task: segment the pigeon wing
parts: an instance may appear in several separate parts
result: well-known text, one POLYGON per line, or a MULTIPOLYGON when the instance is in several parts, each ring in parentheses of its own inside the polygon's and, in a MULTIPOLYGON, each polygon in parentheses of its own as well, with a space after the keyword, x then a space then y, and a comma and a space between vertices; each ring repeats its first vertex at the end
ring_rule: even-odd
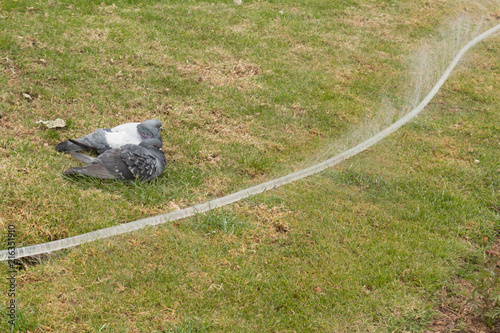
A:
POLYGON ((136 146, 128 145, 123 147, 121 156, 123 161, 127 166, 129 170, 133 173, 136 178, 143 180, 150 181, 160 175, 163 171, 164 165, 163 166, 159 163, 156 155, 150 150, 146 148, 141 146, 136 146))
POLYGON ((75 139, 71 139, 64 141, 60 143, 55 146, 56 150, 69 152, 74 151, 83 151, 87 150, 94 151, 101 153, 110 148, 107 142, 106 136, 107 130, 103 129, 97 129, 96 131, 81 138, 75 139))
POLYGON ((133 179, 134 175, 129 171, 127 164, 125 164, 121 157, 122 152, 120 148, 115 148, 106 151, 96 158, 92 158, 82 154, 72 152, 72 156, 84 162, 90 161, 90 164, 83 167, 70 168, 63 173, 66 175, 82 175, 94 177, 102 179, 111 179, 124 180, 133 179))
POLYGON ((109 133, 109 129, 98 129, 92 133, 87 135, 72 142, 74 143, 78 142, 90 148, 86 150, 91 150, 96 151, 100 154, 107 150, 111 148, 108 143, 107 138, 107 133, 109 133))
POLYGON ((119 179, 113 174, 103 165, 98 163, 94 163, 83 167, 75 167, 67 170, 62 174, 69 175, 82 175, 99 178, 100 179, 119 179))
POLYGON ((84 150, 83 148, 67 140, 68 141, 65 141, 58 143, 55 147, 56 150, 62 152, 75 152, 84 150))
POLYGON ((106 151, 97 158, 99 164, 101 164, 107 169, 109 173, 113 174, 117 178, 115 179, 129 180, 134 178, 134 175, 129 168, 127 163, 123 160, 122 155, 122 148, 114 148, 106 151))
POLYGON ((84 163, 89 164, 93 163, 96 159, 90 156, 73 151, 71 151, 71 156, 80 161, 84 163))

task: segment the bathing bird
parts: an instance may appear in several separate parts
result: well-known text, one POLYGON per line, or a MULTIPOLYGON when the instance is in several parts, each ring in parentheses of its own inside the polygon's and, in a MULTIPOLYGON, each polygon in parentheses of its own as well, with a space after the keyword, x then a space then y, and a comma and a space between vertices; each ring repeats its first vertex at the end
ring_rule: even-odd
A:
POLYGON ((158 119, 150 119, 141 123, 135 122, 122 124, 115 127, 106 129, 100 128, 91 133, 80 138, 61 142, 55 146, 55 150, 66 152, 77 152, 87 150, 95 151, 99 154, 113 148, 118 148, 124 145, 129 144, 139 145, 144 140, 154 138, 163 141, 160 133, 162 124, 158 119))
POLYGON ((137 179, 145 181, 151 181, 163 173, 166 165, 166 158, 161 148, 163 143, 158 139, 145 139, 139 145, 131 144, 127 144, 117 148, 108 149, 96 158, 83 154, 74 151, 70 152, 73 157, 88 165, 81 167, 74 167, 67 170, 62 174, 69 176, 80 175, 95 177, 101 179, 126 180, 132 180, 137 179))

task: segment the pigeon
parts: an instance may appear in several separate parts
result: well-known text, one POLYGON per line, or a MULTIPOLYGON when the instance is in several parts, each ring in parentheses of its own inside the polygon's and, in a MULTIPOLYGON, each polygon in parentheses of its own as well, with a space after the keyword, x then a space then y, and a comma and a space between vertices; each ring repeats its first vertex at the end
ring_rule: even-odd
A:
POLYGON ((158 139, 146 139, 138 145, 131 144, 127 144, 120 147, 107 150, 96 158, 73 151, 72 150, 71 155, 78 160, 87 164, 82 167, 74 167, 67 170, 62 174, 70 176, 75 175, 82 175, 94 177, 101 179, 124 180, 132 180, 137 179, 147 181, 151 181, 163 173, 166 165, 166 159, 164 153, 160 150, 162 146, 162 142, 158 139))
POLYGON ((77 139, 64 141, 56 145, 55 148, 57 151, 68 152, 77 152, 87 150, 95 151, 99 154, 101 154, 107 150, 114 148, 118 148, 124 145, 129 144, 139 145, 143 140, 153 138, 163 141, 160 133, 161 129, 161 122, 156 119, 151 119, 140 123, 128 123, 117 126, 113 128, 103 129, 102 128, 98 129, 92 133, 77 139))

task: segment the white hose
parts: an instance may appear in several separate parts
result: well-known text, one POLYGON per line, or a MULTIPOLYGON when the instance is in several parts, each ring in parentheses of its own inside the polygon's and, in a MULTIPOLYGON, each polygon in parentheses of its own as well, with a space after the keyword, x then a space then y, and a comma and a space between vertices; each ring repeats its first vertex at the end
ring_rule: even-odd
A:
MULTIPOLYGON (((147 226, 152 226, 188 217, 198 213, 201 213, 236 202, 253 195, 264 192, 317 173, 327 168, 335 165, 363 151, 377 143, 398 129, 420 113, 440 89, 460 60, 467 51, 476 44, 492 34, 500 30, 500 24, 483 33, 472 40, 460 50, 433 88, 417 107, 400 119, 382 131, 358 145, 346 151, 315 165, 287 175, 220 198, 215 199, 202 204, 160 215, 130 222, 75 236, 46 243, 24 247, 16 249, 15 258, 19 258, 47 253, 76 246, 85 243, 141 229, 147 226)), ((0 262, 9 259, 7 250, 2 250, 0 254, 0 262)))

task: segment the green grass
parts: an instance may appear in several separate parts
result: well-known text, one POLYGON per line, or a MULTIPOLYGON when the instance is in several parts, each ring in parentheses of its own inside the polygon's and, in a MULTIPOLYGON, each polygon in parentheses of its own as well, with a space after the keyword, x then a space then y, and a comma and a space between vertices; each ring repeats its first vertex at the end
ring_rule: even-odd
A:
MULTIPOLYGON (((0 230, 4 249, 8 224, 15 224, 20 247, 72 236, 203 202, 287 173, 332 155, 396 119, 414 104, 420 50, 427 45, 434 53, 420 70, 422 94, 433 84, 453 54, 449 29, 465 9, 478 33, 494 25, 500 12, 492 1, 439 1, 246 1, 238 7, 231 1, 65 1, 32 3, 31 1, 0 1, 0 230), (61 140, 81 136, 96 128, 156 117, 162 121, 167 167, 163 176, 148 184, 63 178, 62 171, 79 164, 69 156, 55 152, 53 146, 61 140), (63 118, 69 123, 65 130, 47 130, 35 121, 63 118)), ((18 318, 14 331, 191 332, 247 331, 424 332, 438 316, 438 293, 452 286, 454 279, 471 276, 485 237, 493 241, 499 234, 500 218, 488 202, 500 203, 498 147, 499 69, 500 50, 497 35, 475 47, 421 115, 375 147, 323 173, 206 214, 62 251, 41 265, 27 267, 17 275, 18 318)), ((1 330, 11 329, 2 316, 1 330)))

